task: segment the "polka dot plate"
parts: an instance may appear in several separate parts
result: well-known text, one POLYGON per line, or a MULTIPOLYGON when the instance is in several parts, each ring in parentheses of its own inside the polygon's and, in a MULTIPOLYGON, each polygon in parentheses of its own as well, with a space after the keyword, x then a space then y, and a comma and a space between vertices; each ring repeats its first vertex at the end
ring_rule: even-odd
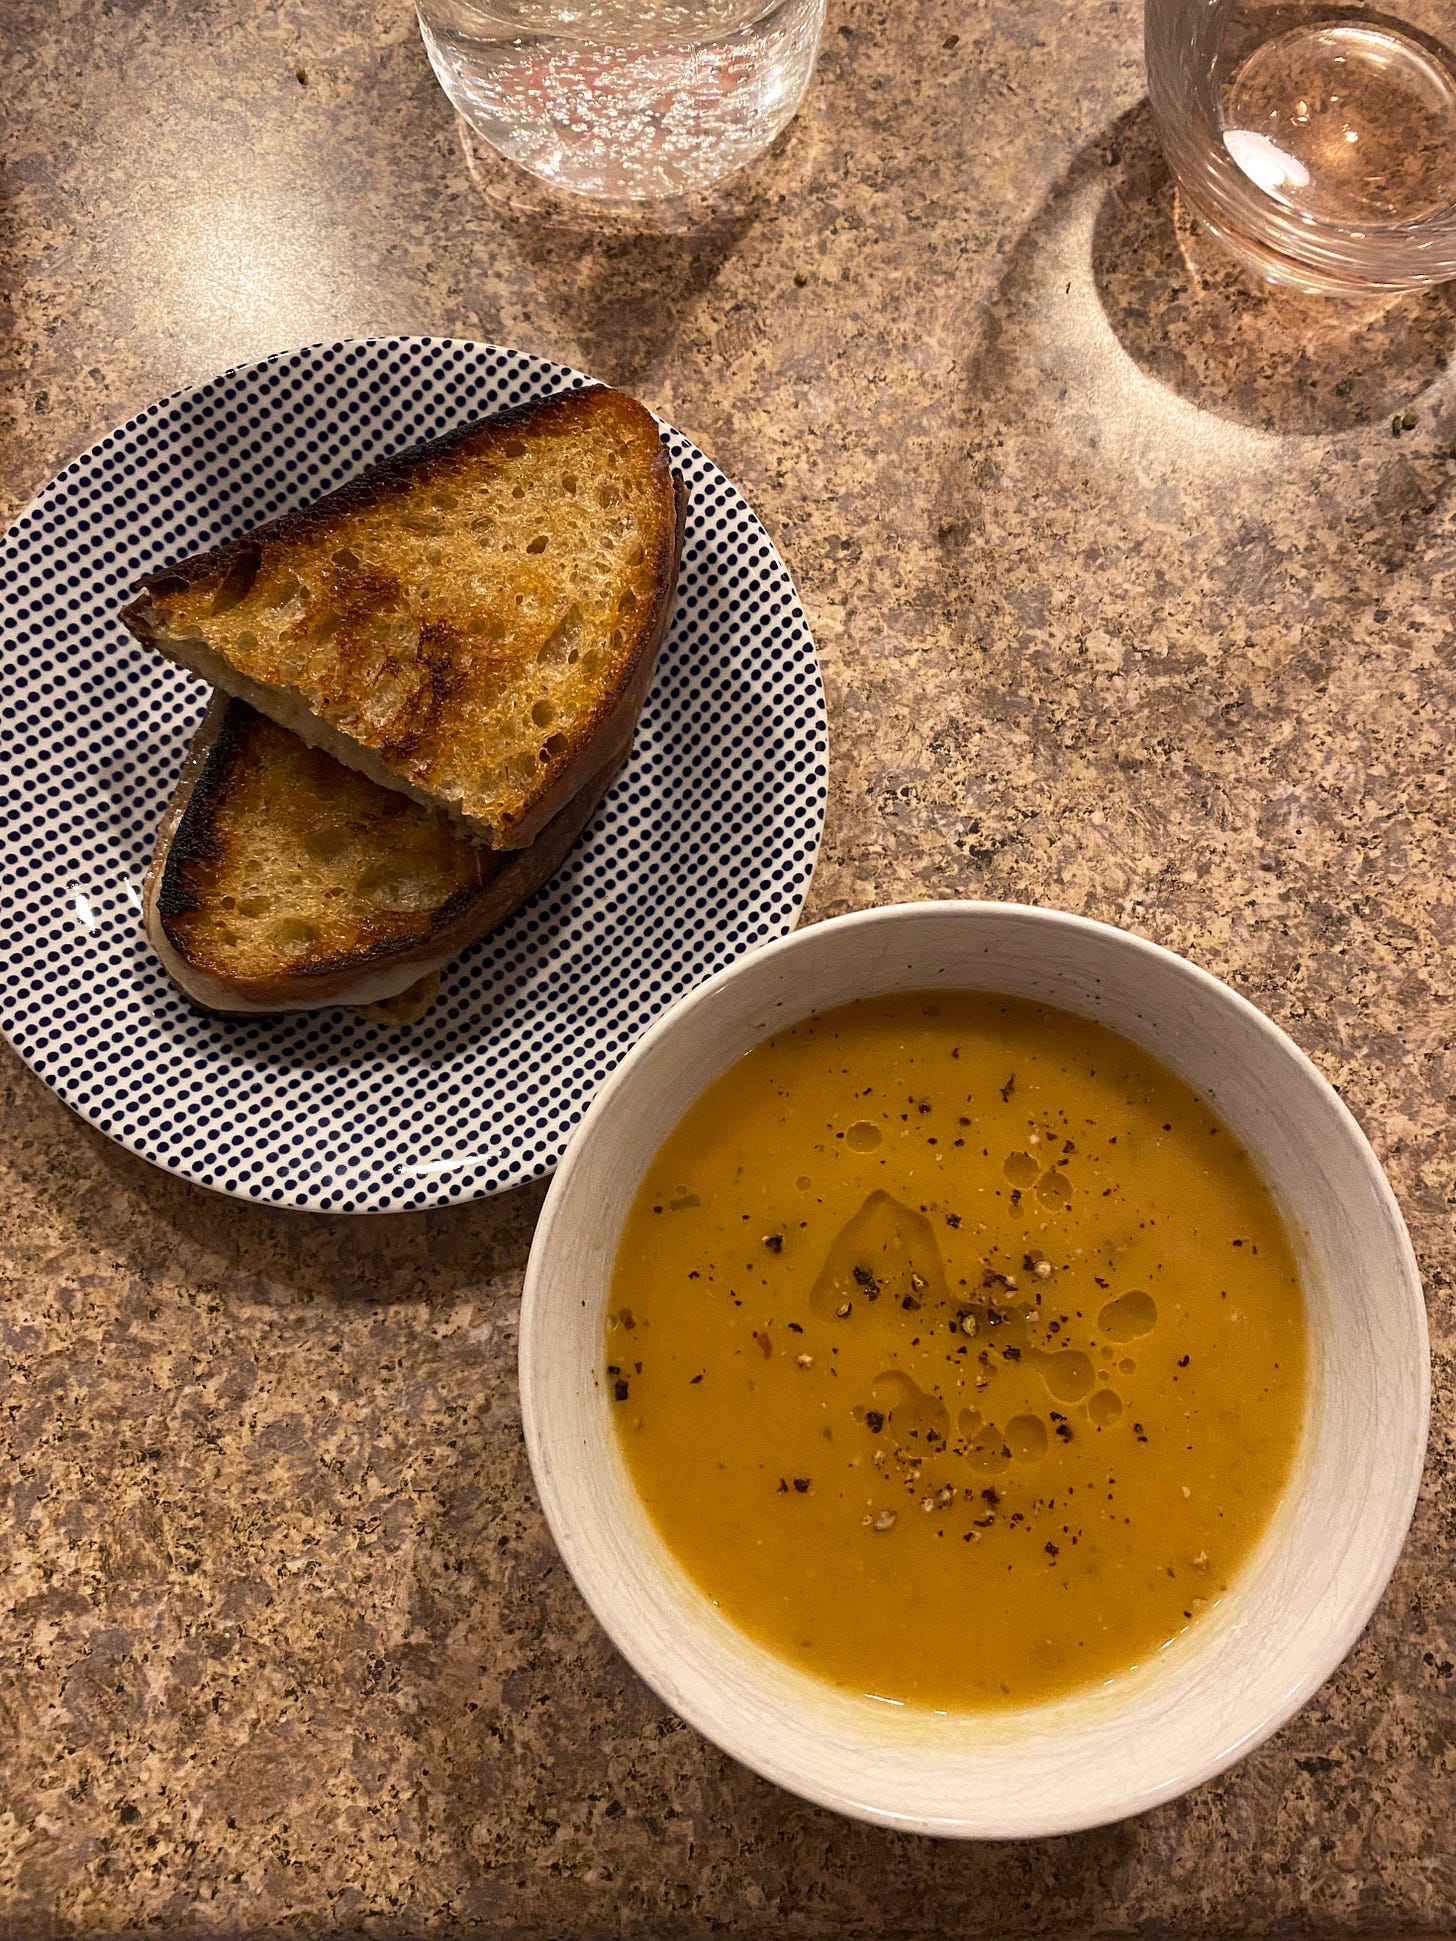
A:
POLYGON ((7 793, 1 895, 8 952, 0 983, 0 1024, 22 1057, 79 1114, 136 1154, 190 1181, 242 1198, 302 1209, 360 1212, 431 1207, 499 1192, 550 1170, 605 1075, 653 1020, 688 988, 797 921, 815 862, 825 799, 826 722, 814 649, 788 573, 748 504, 688 440, 664 426, 664 441, 691 490, 678 604, 629 763, 564 867, 509 923, 446 970, 438 1002, 420 1024, 390 1031, 342 1009, 268 1020, 220 1021, 195 1013, 167 980, 140 928, 141 886, 153 839, 208 693, 201 684, 131 641, 117 614, 141 575, 316 497, 386 456, 512 404, 589 382, 577 372, 508 350, 451 340, 403 338, 330 343, 245 366, 145 411, 65 468, 0 545, 0 749, 7 793))

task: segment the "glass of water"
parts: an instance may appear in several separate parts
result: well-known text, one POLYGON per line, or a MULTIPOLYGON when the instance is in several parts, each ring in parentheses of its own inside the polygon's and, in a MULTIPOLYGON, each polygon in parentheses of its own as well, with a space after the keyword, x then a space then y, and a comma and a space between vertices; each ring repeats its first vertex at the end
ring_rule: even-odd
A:
POLYGON ((1456 275, 1456 0, 1387 0, 1379 8, 1294 0, 1146 0, 1145 39, 1150 98, 1165 153, 1188 208, 1243 262, 1270 281, 1313 293, 1358 296, 1422 287, 1456 275))
POLYGON ((759 156, 795 115, 812 74, 824 18, 825 0, 416 0, 422 33, 436 76, 461 116, 495 149, 558 189, 614 201, 637 202, 698 191, 759 156))

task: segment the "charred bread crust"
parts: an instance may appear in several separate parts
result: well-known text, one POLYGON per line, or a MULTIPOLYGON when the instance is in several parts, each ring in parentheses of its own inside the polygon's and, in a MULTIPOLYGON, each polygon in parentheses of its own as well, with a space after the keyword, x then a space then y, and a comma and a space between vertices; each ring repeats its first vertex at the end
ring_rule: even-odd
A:
POLYGON ((148 634, 146 611, 155 592, 167 590, 169 583, 188 586, 220 565, 230 571, 265 539, 286 541, 310 531, 320 520, 337 510, 366 511, 383 500, 394 485, 408 482, 424 463, 447 454, 484 432, 495 434, 516 429, 535 430, 561 416, 582 396, 608 392, 610 387, 590 386, 523 403, 380 461, 355 478, 303 506, 292 509, 215 548, 189 556, 142 579, 137 595, 122 609, 120 617, 136 636, 165 653, 165 648, 148 634))
POLYGON ((229 721, 237 704, 215 691, 189 746, 180 775, 160 825, 144 881, 144 924, 155 948, 153 925, 200 907, 184 879, 189 870, 206 867, 217 859, 216 840, 212 822, 214 805, 232 765, 232 750, 236 744, 236 723, 229 721))
POLYGON ((228 978, 196 959, 178 919, 202 907, 202 881, 221 855, 216 817, 227 798, 238 761, 247 759, 248 705, 215 695, 198 731, 163 824, 145 886, 144 928, 170 978, 195 1007, 216 1015, 237 1017, 377 1002, 400 994, 501 924, 558 869, 623 765, 631 743, 617 734, 598 773, 566 804, 528 850, 480 851, 480 881, 453 895, 432 915, 427 931, 405 942, 396 937, 351 952, 296 965, 286 976, 262 979, 228 978))
POLYGON ((690 493, 681 474, 672 473, 676 520, 657 574, 657 591, 651 627, 645 631, 615 693, 605 698, 582 729, 579 754, 512 831, 510 847, 532 841, 575 792, 590 783, 602 760, 612 758, 599 752, 616 746, 623 723, 627 723, 628 747, 654 675, 657 659, 672 619, 690 493))
POLYGON ((487 433, 493 443, 510 430, 537 431, 580 409, 583 396, 609 397, 616 408, 646 415, 635 401, 606 387, 592 387, 521 405, 393 457, 309 505, 287 513, 219 547, 191 557, 147 577, 120 617, 137 639, 270 716, 302 739, 379 783, 447 813, 475 843, 510 850, 524 849, 595 775, 605 759, 599 743, 624 716, 635 723, 670 617, 681 556, 688 495, 683 479, 671 469, 666 449, 660 443, 651 465, 672 488, 675 518, 663 537, 653 569, 654 595, 638 624, 638 637, 612 690, 603 695, 591 715, 574 727, 571 745, 558 757, 555 771, 519 814, 496 823, 463 813, 459 807, 385 765, 376 752, 319 717, 297 688, 272 686, 245 675, 204 641, 190 643, 204 651, 187 655, 167 633, 158 600, 207 578, 246 571, 267 541, 285 545, 341 511, 367 511, 412 482, 422 466, 487 433))

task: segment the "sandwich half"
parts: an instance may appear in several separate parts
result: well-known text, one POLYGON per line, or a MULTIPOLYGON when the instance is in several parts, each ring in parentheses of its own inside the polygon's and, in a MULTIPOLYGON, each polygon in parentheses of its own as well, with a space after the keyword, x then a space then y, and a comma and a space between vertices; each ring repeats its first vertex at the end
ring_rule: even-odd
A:
POLYGON ((401 1024, 426 1009, 433 990, 415 988, 498 925, 557 870, 626 758, 632 723, 610 735, 590 778, 523 850, 487 850, 465 838, 445 812, 378 785, 239 701, 216 694, 196 734, 160 832, 144 893, 145 931, 174 983, 200 1008, 227 1016, 258 1015, 338 1006, 391 1006, 381 1016, 401 1024))
POLYGON ((378 466, 347 486, 240 539, 151 576, 122 615, 134 635, 375 783, 451 819, 462 834, 493 849, 526 850, 621 758, 621 725, 635 723, 667 625, 680 556, 686 491, 672 472, 656 423, 643 406, 613 389, 585 388, 526 405, 378 466))

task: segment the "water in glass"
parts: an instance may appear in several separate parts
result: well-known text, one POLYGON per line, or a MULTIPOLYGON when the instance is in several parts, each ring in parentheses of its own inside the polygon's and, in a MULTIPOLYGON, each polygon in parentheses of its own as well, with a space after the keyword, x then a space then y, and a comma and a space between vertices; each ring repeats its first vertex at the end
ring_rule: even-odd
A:
POLYGON ((627 201, 679 195, 703 188, 760 154, 795 114, 813 69, 823 20, 824 0, 776 0, 749 7, 736 0, 596 0, 417 0, 422 32, 434 70, 454 106, 490 145, 547 182, 575 193, 627 201))
POLYGON ((1231 63, 1222 92, 1225 147, 1255 184, 1318 220, 1356 225, 1418 223, 1456 202, 1456 82, 1444 51, 1388 20, 1319 13, 1296 19, 1231 63))
POLYGON ((1378 6, 1328 4, 1330 0, 1146 0, 1146 46, 1151 100, 1167 155, 1190 206, 1235 254, 1270 278, 1316 292, 1357 295, 1437 283, 1456 274, 1456 0, 1381 0, 1378 6))

